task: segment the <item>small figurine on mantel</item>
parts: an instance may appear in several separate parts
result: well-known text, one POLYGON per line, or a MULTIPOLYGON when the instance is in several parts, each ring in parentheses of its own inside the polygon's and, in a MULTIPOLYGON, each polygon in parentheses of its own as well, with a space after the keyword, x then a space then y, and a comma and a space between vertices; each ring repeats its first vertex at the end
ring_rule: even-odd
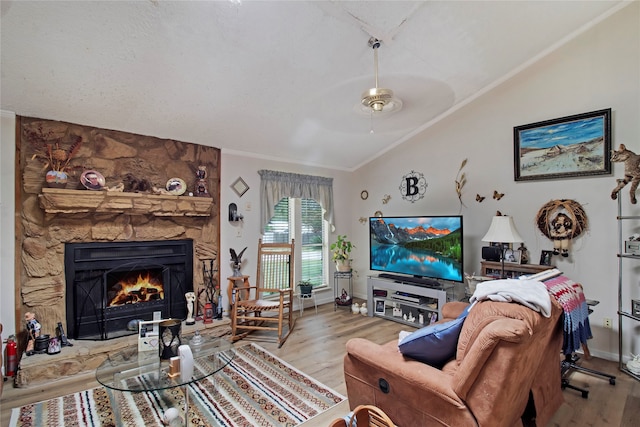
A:
POLYGON ((529 255, 528 250, 524 244, 525 243, 521 243, 519 248, 518 249, 521 253, 521 264, 528 264, 529 262, 529 255))
POLYGON ((26 312, 24 316, 26 324, 27 340, 26 355, 31 356, 34 352, 35 342, 36 338, 40 336, 41 330, 41 325, 36 318, 34 312, 26 312))
POLYGON ((196 172, 196 177, 197 179, 195 184, 195 188, 194 195, 198 197, 209 197, 208 186, 206 179, 207 174, 206 170, 206 166, 201 165, 196 172))
POLYGON ((188 314, 186 320, 186 325, 194 325, 195 323, 195 319, 193 316, 194 308, 194 304, 196 299, 195 292, 187 292, 186 294, 185 292, 185 297, 186 301, 188 314))

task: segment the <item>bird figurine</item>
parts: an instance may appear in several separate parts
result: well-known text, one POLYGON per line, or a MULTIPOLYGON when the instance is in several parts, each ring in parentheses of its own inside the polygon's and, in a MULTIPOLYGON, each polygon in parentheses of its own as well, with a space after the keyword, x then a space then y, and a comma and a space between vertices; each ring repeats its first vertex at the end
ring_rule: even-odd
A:
POLYGON ((368 309, 366 303, 367 302, 363 302, 361 306, 360 307, 360 314, 365 315, 365 316, 368 315, 368 309))
POLYGON ((352 313, 355 314, 359 314, 360 312, 360 307, 358 303, 353 303, 351 307, 352 313))

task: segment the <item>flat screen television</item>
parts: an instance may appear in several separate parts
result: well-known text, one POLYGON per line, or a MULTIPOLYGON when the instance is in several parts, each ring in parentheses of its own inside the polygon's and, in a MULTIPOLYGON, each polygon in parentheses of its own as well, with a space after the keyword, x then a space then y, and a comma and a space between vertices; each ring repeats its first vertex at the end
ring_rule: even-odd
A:
POLYGON ((369 217, 370 239, 370 270, 382 272, 381 277, 395 278, 397 274, 398 279, 425 285, 438 285, 440 280, 464 282, 463 265, 463 221, 460 215, 452 216, 416 216, 394 217, 369 217))

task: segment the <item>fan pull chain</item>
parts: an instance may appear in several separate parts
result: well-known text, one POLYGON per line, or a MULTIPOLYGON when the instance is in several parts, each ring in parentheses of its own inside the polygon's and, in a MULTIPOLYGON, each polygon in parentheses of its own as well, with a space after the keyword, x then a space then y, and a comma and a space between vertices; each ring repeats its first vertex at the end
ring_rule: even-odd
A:
POLYGON ((373 110, 371 110, 370 113, 370 134, 374 134, 373 123, 373 110))

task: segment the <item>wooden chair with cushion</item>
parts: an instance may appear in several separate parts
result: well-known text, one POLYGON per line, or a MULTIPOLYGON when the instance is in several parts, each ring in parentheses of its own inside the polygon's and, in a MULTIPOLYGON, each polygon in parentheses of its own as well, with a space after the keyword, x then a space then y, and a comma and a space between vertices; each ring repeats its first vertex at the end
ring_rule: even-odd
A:
POLYGON ((277 332, 278 347, 282 346, 293 329, 294 321, 292 309, 294 293, 294 239, 289 243, 263 243, 260 238, 258 248, 257 274, 255 286, 241 286, 233 289, 231 305, 232 339, 236 341, 255 331, 273 331, 277 332))

